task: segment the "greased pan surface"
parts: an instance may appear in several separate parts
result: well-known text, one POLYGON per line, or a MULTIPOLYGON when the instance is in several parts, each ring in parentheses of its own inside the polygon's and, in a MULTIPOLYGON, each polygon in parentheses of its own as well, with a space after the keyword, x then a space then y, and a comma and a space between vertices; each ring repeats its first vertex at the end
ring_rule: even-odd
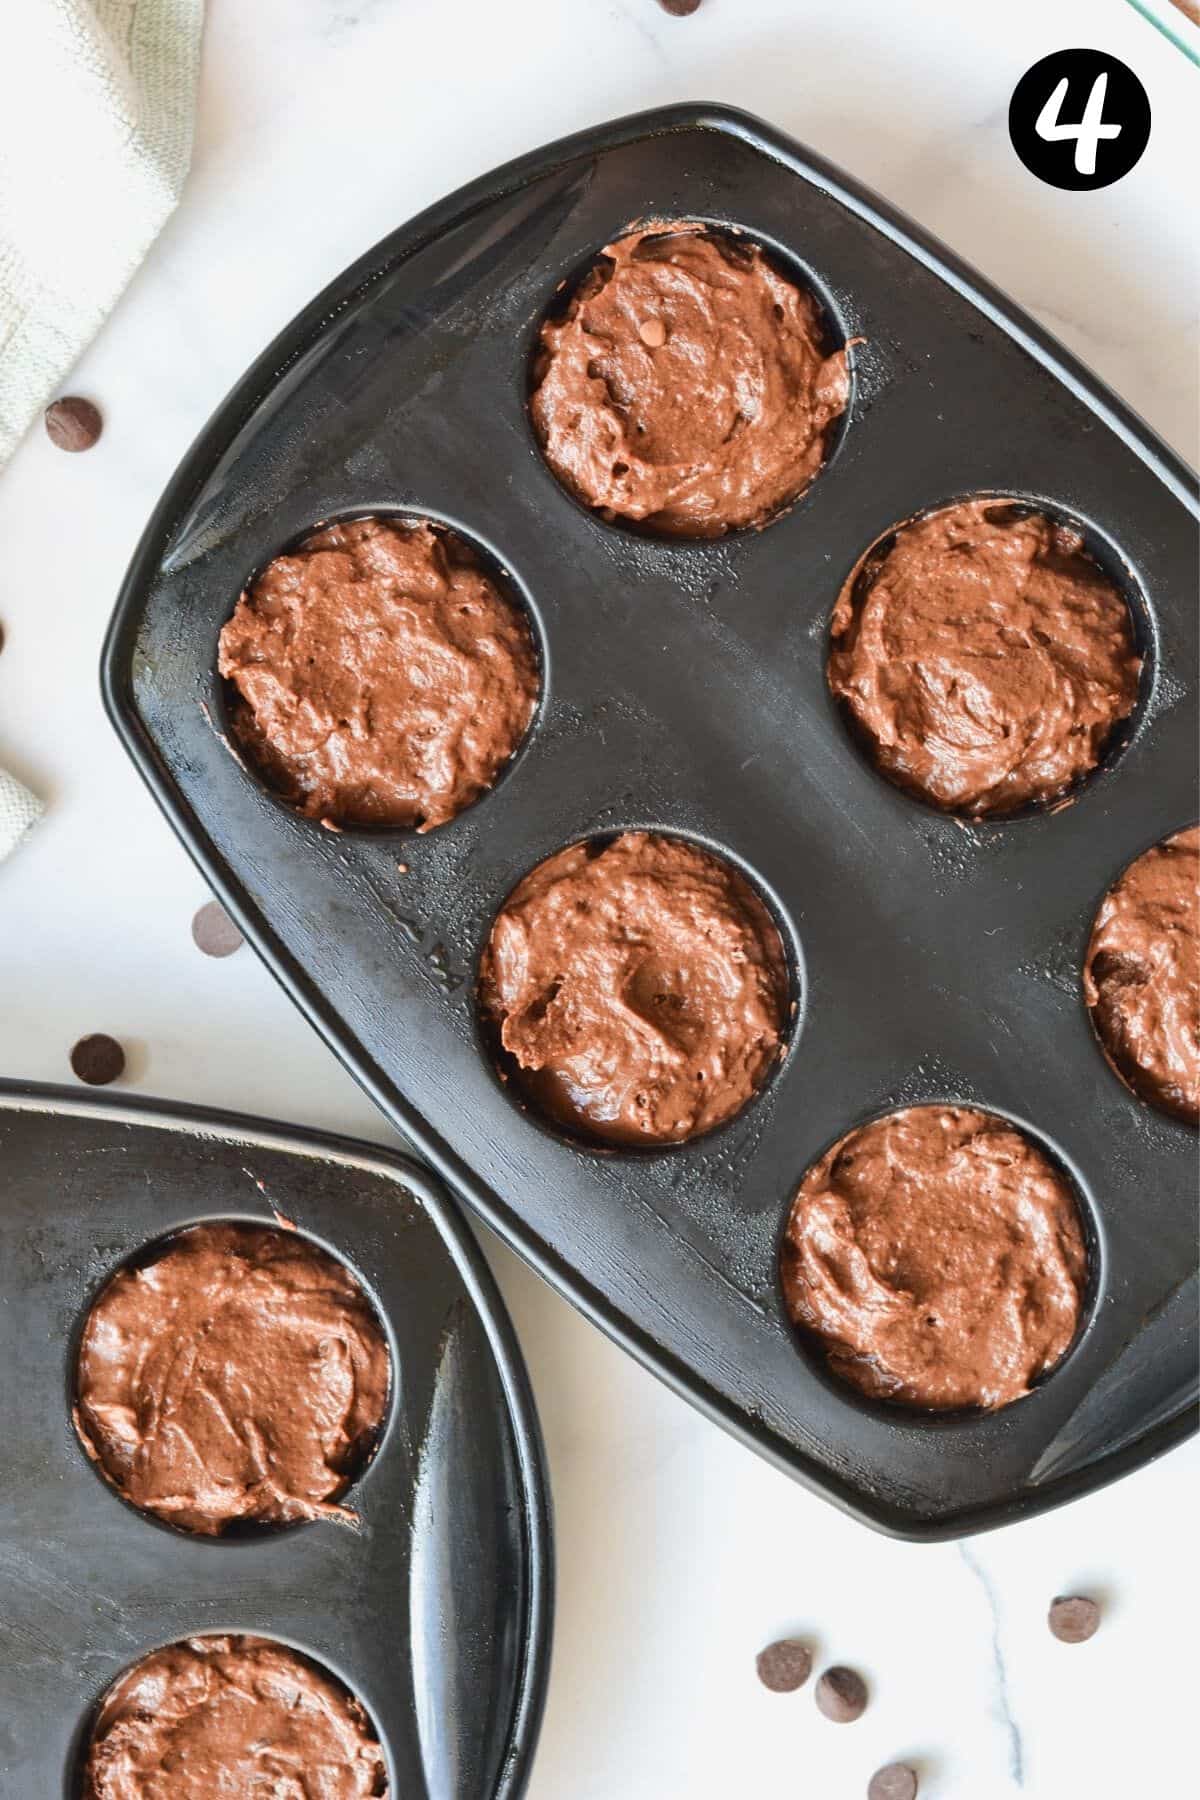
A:
POLYGON ((282 1639, 321 1661, 363 1699, 385 1747, 392 1795, 440 1800, 513 1800, 524 1790, 539 1725, 548 1665, 553 1576, 548 1504, 532 1398, 506 1314, 476 1245, 431 1176, 404 1158, 340 1139, 162 1104, 124 1105, 5 1081, 0 1088, 0 1348, 7 1390, 0 1569, 0 1790, 11 1795, 75 1798, 92 1709, 114 1677, 153 1648, 193 1633, 243 1631, 282 1639), (136 1512, 100 1479, 71 1426, 75 1346, 88 1306, 112 1270, 164 1233, 207 1219, 276 1222, 277 1212, 344 1262, 372 1297, 392 1347, 392 1398, 376 1455, 346 1497, 362 1521, 356 1530, 329 1520, 222 1541, 181 1534, 136 1512))
POLYGON ((128 576, 105 648, 103 678, 110 716, 178 832, 267 961, 357 1077, 463 1198, 605 1329, 723 1424, 865 1521, 915 1539, 952 1536, 1047 1508, 1147 1460, 1193 1427, 1196 1389, 1194 1134, 1144 1108, 1111 1073, 1093 1040, 1076 978, 1096 904, 1131 856, 1195 818, 1197 501, 1189 473, 1108 393, 993 291, 866 193, 769 127, 718 107, 679 107, 602 127, 524 158, 441 203, 374 249, 313 303, 250 370, 187 457, 150 524, 128 576), (493 793, 429 836, 327 831, 288 812, 228 750, 216 664, 217 635, 247 577, 319 520, 385 508, 448 520, 497 558, 528 601, 542 645, 544 692, 530 740, 493 793), (498 905, 534 862, 580 837, 639 825, 689 834, 740 863, 776 908, 794 959, 800 1004, 786 1059, 760 1098, 711 1138, 660 1153, 600 1154, 563 1140, 521 1110, 495 1076, 475 1016, 475 967, 498 905), (765 529, 703 544, 653 541, 592 516, 561 490, 536 449, 526 411, 529 358, 543 311, 600 247, 637 220, 683 216, 737 225, 801 270, 854 350, 852 400, 830 462, 795 508, 765 529), (829 616, 842 580, 872 542, 918 510, 979 491, 1029 498, 1082 523, 1092 550, 1128 591, 1148 668, 1129 741, 1068 807, 997 824, 965 826, 902 795, 868 767, 829 700, 824 674, 829 616), (1085 1331, 1063 1366, 1031 1396, 992 1416, 930 1418, 872 1406, 833 1384, 796 1343, 782 1307, 775 1252, 790 1198, 807 1165, 850 1126, 894 1104, 953 1099, 1010 1114, 1058 1159, 1080 1186, 1094 1265, 1085 1331))

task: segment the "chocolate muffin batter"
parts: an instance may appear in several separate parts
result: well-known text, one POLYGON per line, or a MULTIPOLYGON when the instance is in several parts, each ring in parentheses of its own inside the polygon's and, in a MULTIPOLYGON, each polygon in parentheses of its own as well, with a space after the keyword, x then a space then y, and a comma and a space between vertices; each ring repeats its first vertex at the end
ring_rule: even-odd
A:
POLYGON ((1088 1264, 1076 1203, 1068 1183, 1022 1133, 1000 1118, 973 1109, 930 1105, 897 1111, 849 1133, 807 1172, 794 1201, 781 1252, 784 1294, 793 1322, 819 1339, 835 1372, 868 1395, 935 1409, 1002 1406, 1019 1397, 1063 1356, 1077 1332, 1088 1264))
POLYGON ((762 902, 736 870, 690 843, 655 834, 626 833, 607 846, 582 842, 551 857, 526 876, 501 908, 481 962, 481 1004, 523 1091, 551 1118, 582 1134, 617 1144, 658 1144, 688 1140, 734 1116, 749 1100, 779 1053, 788 1006, 788 981, 781 937, 762 902))
POLYGON ((1135 1093, 1163 1111, 1193 1124, 1200 1123, 1200 826, 1176 833, 1138 858, 1107 893, 1093 926, 1083 974, 1084 995, 1098 1036, 1112 1065, 1135 1093))
POLYGON ((551 469, 578 498, 612 518, 643 523, 665 534, 703 538, 762 523, 804 491, 822 465, 830 428, 846 408, 849 390, 845 350, 828 353, 820 311, 813 297, 778 272, 755 244, 687 222, 654 225, 609 243, 561 316, 543 324, 530 408, 535 431, 551 469))
POLYGON ((329 526, 269 564, 242 596, 220 636, 219 671, 234 687, 232 735, 269 783, 307 815, 333 824, 431 828, 448 822, 493 784, 530 724, 539 686, 537 655, 524 612, 496 588, 463 540, 441 527, 370 517, 329 526))
POLYGON ((360 1703, 324 1670, 284 1645, 254 1636, 211 1636, 186 1639, 152 1653, 116 1681, 101 1702, 86 1759, 83 1800, 243 1800, 375 1800, 389 1793, 383 1752, 360 1703))
POLYGON ((1127 602, 1083 549, 1080 534, 1010 501, 979 499, 939 509, 910 522, 867 556, 845 585, 834 608, 828 680, 885 776, 934 806, 975 817, 997 816, 1060 796, 1097 765, 1115 726, 1133 711, 1140 671, 1127 602))
POLYGON ((307 1240, 286 1230, 219 1224, 195 1227, 175 1237, 151 1263, 120 1270, 100 1293, 87 1320, 78 1357, 75 1422, 86 1450, 127 1500, 183 1529, 215 1536, 237 1520, 264 1524, 353 1515, 335 1503, 368 1456, 383 1418, 389 1392, 390 1360, 383 1332, 363 1292, 343 1266, 307 1240))

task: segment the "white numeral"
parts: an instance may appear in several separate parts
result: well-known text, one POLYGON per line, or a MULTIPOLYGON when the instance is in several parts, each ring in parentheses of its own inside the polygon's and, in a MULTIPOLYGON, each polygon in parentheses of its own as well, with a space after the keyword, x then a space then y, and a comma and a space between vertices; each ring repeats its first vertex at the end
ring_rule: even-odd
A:
POLYGON ((1074 167, 1078 174, 1090 176, 1095 174, 1098 144, 1101 139, 1112 140, 1119 136, 1122 128, 1119 124, 1107 124, 1102 121, 1107 89, 1108 73, 1100 73, 1092 86, 1081 121, 1077 124, 1061 124, 1061 111, 1068 89, 1067 76, 1060 79, 1038 116, 1035 126, 1036 134, 1047 143, 1075 139, 1074 167))

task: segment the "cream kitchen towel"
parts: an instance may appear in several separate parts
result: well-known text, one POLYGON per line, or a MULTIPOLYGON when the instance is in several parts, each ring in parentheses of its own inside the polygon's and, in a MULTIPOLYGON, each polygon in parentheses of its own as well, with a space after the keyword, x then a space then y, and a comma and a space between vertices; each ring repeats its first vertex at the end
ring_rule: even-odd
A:
POLYGON ((4 462, 109 312, 177 201, 190 162, 203 0, 9 0, 0 30, 0 465, 4 462))
POLYGON ((0 768, 0 863, 6 857, 40 816, 43 810, 42 805, 27 789, 12 776, 0 768))

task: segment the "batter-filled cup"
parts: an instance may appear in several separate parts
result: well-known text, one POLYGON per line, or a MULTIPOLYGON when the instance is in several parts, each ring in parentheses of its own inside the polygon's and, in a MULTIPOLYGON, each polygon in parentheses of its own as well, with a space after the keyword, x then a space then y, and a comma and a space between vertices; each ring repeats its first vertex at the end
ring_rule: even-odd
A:
POLYGON ((1200 827, 1190 827, 1171 836, 1136 859, 1107 893, 1094 921, 1083 972, 1084 997, 1099 1040, 1112 1066, 1136 1095, 1162 1111, 1194 1125, 1200 1122, 1200 827))
POLYGON ((457 534, 437 524, 368 516, 326 526, 268 564, 249 585, 220 634, 218 672, 230 683, 230 736, 266 782, 305 815, 328 824, 428 830, 447 823, 489 789, 515 753, 532 720, 540 684, 538 656, 526 612, 493 578, 473 549, 457 534))
POLYGON ((386 1800, 389 1788, 384 1757, 377 1735, 360 1702, 323 1668, 285 1645, 255 1635, 197 1636, 155 1650, 120 1677, 107 1691, 98 1708, 84 1760, 83 1800, 218 1800, 218 1796, 321 1795, 323 1800, 386 1800))
POLYGON ((1060 798, 1099 765, 1117 729, 1136 707, 1141 668, 1129 605, 1121 592, 1085 550, 1080 533, 1019 502, 979 498, 931 511, 900 527, 865 557, 843 587, 832 615, 828 686, 881 775, 933 806, 975 818, 998 817, 1060 798))
POLYGON ((779 931, 762 900, 732 865, 684 839, 632 831, 613 840, 574 844, 535 867, 508 897, 495 922, 480 965, 480 999, 483 1016, 497 1045, 501 1071, 539 1111, 571 1132, 612 1145, 648 1146, 685 1142, 731 1119, 750 1101, 782 1051, 790 998, 786 958, 779 931))
POLYGON ((791 1318, 839 1377, 867 1396, 929 1409, 998 1408, 1022 1396, 1061 1360, 1078 1332, 1089 1265, 1078 1207, 1070 1182, 1029 1138, 1005 1119, 968 1107, 925 1105, 887 1114, 846 1134, 806 1173, 793 1202, 781 1247, 782 1288, 791 1318))
POLYGON ((541 327, 530 406, 535 433, 551 469, 576 497, 605 516, 673 537, 709 538, 766 522, 806 490, 826 459, 831 435, 850 398, 846 350, 832 347, 821 307, 811 293, 784 274, 756 244, 739 234, 685 221, 650 225, 607 244, 560 314, 549 317, 541 327))
POLYGON ((183 1530, 218 1536, 233 1527, 279 1525, 326 1517, 354 1521, 339 1498, 365 1464, 378 1439, 390 1392, 390 1355, 383 1330, 365 1293, 344 1266, 306 1238, 285 1229, 218 1223, 196 1226, 168 1240, 153 1256, 119 1270, 96 1297, 83 1329, 77 1361, 74 1421, 84 1448, 111 1485, 134 1506, 183 1530))

